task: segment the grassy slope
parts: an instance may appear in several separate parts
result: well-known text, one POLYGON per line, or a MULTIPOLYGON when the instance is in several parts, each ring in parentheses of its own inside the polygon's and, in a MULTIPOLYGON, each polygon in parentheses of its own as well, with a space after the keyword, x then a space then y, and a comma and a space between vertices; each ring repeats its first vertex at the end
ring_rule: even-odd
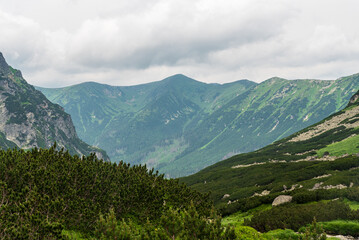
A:
MULTIPOLYGON (((352 156, 340 158, 334 161, 306 161, 294 162, 294 161, 310 157, 319 153, 335 140, 337 145, 354 146, 347 152, 354 153, 358 153, 359 149, 357 145, 345 144, 352 138, 357 138, 352 134, 359 134, 358 128, 345 128, 341 126, 323 132, 319 135, 304 141, 296 142, 290 142, 289 140, 294 138, 300 134, 311 130, 317 126, 348 111, 354 111, 359 103, 356 103, 321 122, 257 151, 250 153, 238 155, 209 167, 191 176, 183 178, 181 180, 196 189, 203 192, 211 191, 213 200, 218 204, 242 198, 248 197, 256 193, 260 193, 264 190, 269 190, 273 193, 283 191, 283 185, 290 187, 295 184, 301 185, 305 188, 309 189, 313 187, 315 183, 323 182, 323 185, 332 185, 343 184, 348 186, 352 183, 357 186, 359 183, 358 173, 359 169, 355 169, 359 164, 358 157, 352 156), (266 164, 236 168, 232 168, 233 166, 250 164, 262 162, 266 164), (223 200, 222 197, 225 194, 231 194, 230 198, 223 200), (270 160, 278 160, 287 162, 274 163, 270 163, 270 160), (331 174, 329 177, 318 179, 313 178, 321 176, 331 174)), ((351 119, 346 120, 354 122, 359 121, 355 116, 351 119)))

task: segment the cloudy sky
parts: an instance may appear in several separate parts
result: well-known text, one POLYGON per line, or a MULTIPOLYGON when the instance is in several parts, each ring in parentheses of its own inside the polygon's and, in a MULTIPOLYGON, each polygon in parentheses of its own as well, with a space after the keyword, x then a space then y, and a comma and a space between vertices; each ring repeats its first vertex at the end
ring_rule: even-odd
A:
POLYGON ((248 79, 259 82, 275 76, 291 79, 302 78, 334 79, 359 72, 359 0, 228 0, 222 1, 210 0, 37 0, 0 0, 0 49, 9 64, 22 71, 25 78, 30 84, 47 87, 65 86, 87 81, 93 81, 115 85, 131 85, 159 80, 179 72, 200 81, 223 83, 243 79, 248 79))

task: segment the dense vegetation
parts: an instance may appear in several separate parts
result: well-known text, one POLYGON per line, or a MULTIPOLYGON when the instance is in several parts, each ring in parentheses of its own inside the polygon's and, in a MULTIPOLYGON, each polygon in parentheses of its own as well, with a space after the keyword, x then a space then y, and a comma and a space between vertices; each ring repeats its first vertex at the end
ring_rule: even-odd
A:
MULTIPOLYGON (((16 150, 0 151, 0 239, 14 239, 61 238, 62 230, 75 231, 90 237, 98 231, 104 219, 101 214, 115 218, 120 222, 124 221, 130 224, 141 225, 148 221, 155 227, 166 226, 163 219, 170 212, 176 216, 176 211, 182 214, 190 211, 194 218, 202 224, 211 214, 211 204, 207 196, 190 189, 176 180, 168 180, 152 170, 148 170, 145 166, 132 166, 122 162, 115 164, 99 160, 93 155, 86 157, 73 156, 64 151, 56 151, 54 145, 50 150, 34 149, 30 151, 16 150)), ((204 226, 201 234, 213 234, 204 226)), ((224 229, 216 225, 217 234, 222 234, 224 229)))
MULTIPOLYGON (((355 169, 359 164, 359 157, 355 156, 348 156, 334 161, 310 161, 279 163, 267 163, 250 167, 240 168, 235 169, 231 168, 219 168, 215 171, 198 174, 200 178, 189 177, 181 180, 191 185, 193 188, 203 192, 211 192, 210 196, 217 206, 222 206, 226 208, 225 212, 232 213, 240 210, 249 209, 264 203, 271 203, 275 197, 281 194, 287 194, 294 195, 300 192, 307 192, 312 195, 322 191, 316 191, 310 192, 306 190, 311 188, 317 183, 321 181, 323 186, 328 185, 334 185, 342 184, 349 187, 352 182, 355 186, 359 186, 359 169, 355 169), (270 191, 270 195, 259 197, 251 197, 256 193, 260 193, 265 190, 270 191), (295 190, 284 193, 285 188, 290 189, 292 185, 297 185, 295 190), (331 175, 321 179, 315 179, 315 177, 326 175, 325 174, 331 175), (229 197, 223 198, 224 194, 229 194, 229 197), (231 204, 227 204, 229 201, 237 201, 231 204)), ((324 191, 328 193, 336 190, 324 191)))
POLYGON ((351 211, 348 205, 339 201, 331 201, 327 203, 320 203, 304 205, 288 204, 272 208, 272 209, 258 213, 253 216, 250 221, 245 221, 245 223, 259 231, 264 232, 277 229, 283 229, 288 228, 297 231, 301 227, 312 222, 314 217, 319 221, 329 221, 339 219, 351 219, 351 211))

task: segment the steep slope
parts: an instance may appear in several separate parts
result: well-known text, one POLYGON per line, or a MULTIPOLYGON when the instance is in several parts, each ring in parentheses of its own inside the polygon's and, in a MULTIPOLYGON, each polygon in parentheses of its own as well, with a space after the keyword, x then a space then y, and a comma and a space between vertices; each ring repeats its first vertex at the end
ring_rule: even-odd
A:
POLYGON ((113 161, 125 160, 134 163, 145 163, 172 177, 187 175, 198 171, 207 166, 236 154, 255 150, 317 122, 344 107, 352 94, 359 89, 359 74, 332 81, 308 80, 289 80, 273 78, 259 84, 244 80, 222 85, 202 83, 181 75, 176 75, 158 82, 130 87, 114 87, 93 83, 87 83, 60 89, 48 89, 38 88, 51 100, 63 106, 73 117, 76 128, 79 129, 79 135, 89 142, 106 150, 113 161))
MULTIPOLYGON (((306 190, 333 189, 348 189, 353 187, 357 188, 359 184, 359 143, 358 139, 359 129, 359 91, 351 97, 347 107, 314 125, 259 150, 254 152, 237 155, 231 158, 213 165, 191 176, 181 180, 194 188, 203 192, 212 191, 212 198, 218 204, 222 204, 248 198, 255 195, 267 195, 267 201, 272 196, 283 194, 296 195, 296 189, 306 190), (227 198, 222 197, 227 194, 227 198)), ((309 191, 307 195, 314 194, 309 191)))
POLYGON ((20 71, 12 68, 6 62, 2 54, 0 53, 0 130, 3 133, 0 138, 8 140, 2 147, 6 148, 15 146, 8 141, 21 148, 28 149, 36 147, 41 148, 47 148, 52 146, 56 141, 58 146, 66 149, 73 154, 87 155, 94 151, 100 158, 109 159, 103 150, 89 146, 78 138, 70 116, 64 112, 63 108, 56 104, 51 103, 43 94, 25 81, 20 71))

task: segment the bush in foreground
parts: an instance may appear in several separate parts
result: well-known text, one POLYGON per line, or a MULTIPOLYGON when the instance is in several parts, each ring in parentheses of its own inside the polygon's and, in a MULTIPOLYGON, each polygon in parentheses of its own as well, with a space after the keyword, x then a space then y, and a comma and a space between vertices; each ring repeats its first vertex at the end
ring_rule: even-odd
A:
POLYGON ((71 155, 64 151, 57 151, 55 146, 49 149, 33 149, 29 151, 15 150, 0 151, 0 239, 60 239, 63 229, 80 233, 86 237, 92 237, 100 213, 108 213, 111 208, 116 219, 132 219, 136 222, 144 222, 148 219, 152 222, 158 222, 166 209, 170 207, 185 211, 189 211, 191 201, 200 217, 209 217, 212 204, 208 199, 208 195, 201 194, 172 179, 165 179, 163 175, 148 169, 144 166, 131 166, 123 162, 116 164, 97 159, 95 155, 80 157, 71 155))
POLYGON ((213 239, 224 240, 237 239, 233 228, 229 227, 225 228, 221 226, 221 219, 213 210, 210 218, 200 216, 193 205, 187 210, 177 210, 170 208, 163 212, 159 222, 155 223, 148 221, 143 224, 137 224, 130 219, 118 221, 112 209, 106 216, 101 215, 96 227, 95 236, 98 239, 104 239, 108 240, 117 239, 149 239, 153 240, 160 239, 164 240, 179 239, 213 239))
POLYGON ((296 231, 301 227, 307 224, 311 223, 314 217, 319 221, 329 221, 339 219, 347 219, 351 217, 351 211, 348 205, 340 201, 332 201, 327 203, 320 203, 304 205, 291 204, 287 204, 278 206, 266 211, 255 214, 250 221, 245 221, 245 225, 248 225, 256 229, 261 232, 266 232, 271 230, 280 229, 292 229, 296 231))

